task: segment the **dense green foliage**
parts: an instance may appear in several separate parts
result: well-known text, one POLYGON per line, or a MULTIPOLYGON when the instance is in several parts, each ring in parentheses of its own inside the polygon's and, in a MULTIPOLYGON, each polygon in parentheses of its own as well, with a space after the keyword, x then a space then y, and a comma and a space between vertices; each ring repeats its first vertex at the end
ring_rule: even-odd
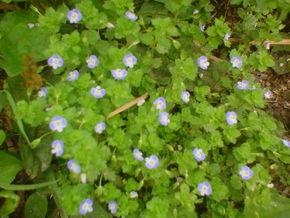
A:
MULTIPOLYGON (((278 41, 282 39, 280 32, 284 27, 282 23, 290 9, 289 0, 256 1, 252 0, 231 0, 228 6, 236 9, 236 17, 232 20, 225 16, 227 12, 219 12, 209 0, 149 0, 145 1, 119 0, 96 1, 90 0, 74 0, 42 11, 33 7, 28 11, 9 12, 3 16, 0 25, 1 66, 9 76, 5 83, 6 92, 1 93, 0 100, 10 105, 15 122, 14 128, 22 135, 18 140, 19 152, 17 158, 4 151, 0 153, 0 187, 9 189, 0 191, 0 197, 7 199, 0 209, 0 214, 7 215, 16 209, 19 198, 12 190, 25 190, 25 185, 13 188, 10 184, 22 168, 35 185, 27 189, 38 189, 27 198, 25 209, 25 217, 45 217, 47 212, 52 218, 57 212, 63 217, 80 217, 80 203, 88 198, 93 200, 93 212, 87 213, 86 217, 111 217, 110 209, 115 217, 139 217, 154 218, 181 217, 286 217, 290 212, 289 199, 279 195, 273 186, 273 174, 285 187, 290 185, 289 169, 290 157, 290 148, 283 144, 284 127, 264 110, 266 103, 264 96, 265 90, 255 82, 253 71, 263 72, 275 65, 275 60, 265 46, 266 41, 278 41), (144 104, 135 105, 109 119, 106 115, 145 93, 149 95, 144 104), (169 115, 170 122, 166 126, 159 122, 159 111, 153 101, 160 97, 166 98, 166 111, 169 115), (160 165, 152 169, 132 155, 135 148, 143 152, 143 157, 157 155, 160 165), (74 7, 82 13, 82 19, 76 23, 70 23, 67 14, 74 7), (53 156, 51 143, 55 140, 61 140, 64 144, 63 154, 53 156), (62 116, 67 122, 62 131, 53 128, 51 122, 55 116, 62 116), (210 183, 212 191, 208 196, 203 196, 197 186, 206 180, 210 183), (122 80, 115 79, 111 74, 111 69, 127 69, 127 76, 122 80), (241 178, 240 169, 247 164, 254 173, 248 181, 241 178), (123 58, 130 53, 137 57, 137 63, 132 67, 126 67, 123 58), (57 53, 64 63, 54 69, 48 60, 57 53), (106 94, 100 98, 91 95, 91 89, 98 86, 106 90, 106 94), (193 154, 194 148, 202 149, 207 158, 198 162, 193 154), (94 68, 88 67, 87 60, 90 55, 96 55, 99 61, 94 68), (210 65, 203 70, 198 60, 201 56, 207 56, 210 65), (75 160, 80 166, 80 172, 67 167, 68 160, 75 160), (232 110, 237 116, 235 125, 228 122, 226 114, 232 110), (97 133, 94 128, 99 121, 105 122, 106 129, 97 133), (234 67, 230 60, 236 56, 242 61, 242 67, 234 67), (75 70, 79 71, 78 80, 68 80, 69 73, 75 70), (186 90, 190 93, 189 103, 181 99, 181 93, 186 90), (248 79, 249 83, 246 89, 240 89, 237 82, 248 79), (115 214, 108 206, 109 201, 115 201, 118 206, 115 214), (128 11, 135 12, 137 19, 130 19, 124 14, 128 11), (227 34, 239 39, 237 43, 228 39, 227 34), (55 181, 42 190, 43 182, 55 181), (46 86, 47 92, 37 92, 41 86, 46 86), (138 197, 132 197, 132 191, 137 192, 138 197), (51 194, 53 199, 47 198, 51 194)), ((5 140, 5 133, 0 129, 0 144, 5 140)))

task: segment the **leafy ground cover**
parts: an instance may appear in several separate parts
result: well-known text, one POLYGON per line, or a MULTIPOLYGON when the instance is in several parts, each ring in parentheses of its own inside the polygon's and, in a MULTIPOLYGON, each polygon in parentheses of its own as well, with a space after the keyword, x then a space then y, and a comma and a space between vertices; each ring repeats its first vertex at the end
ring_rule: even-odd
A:
POLYGON ((288 14, 290 10, 289 0, 273 1, 236 0, 222 1, 196 0, 149 0, 145 1, 119 0, 95 1, 91 0, 53 1, 15 1, 5 0, 0 5, 1 13, 0 30, 1 66, 0 101, 1 120, 0 141, 0 216, 8 217, 181 217, 287 217, 290 211, 289 196, 289 184, 290 142, 287 133, 289 126, 289 73, 290 59, 288 54, 290 45, 288 14))

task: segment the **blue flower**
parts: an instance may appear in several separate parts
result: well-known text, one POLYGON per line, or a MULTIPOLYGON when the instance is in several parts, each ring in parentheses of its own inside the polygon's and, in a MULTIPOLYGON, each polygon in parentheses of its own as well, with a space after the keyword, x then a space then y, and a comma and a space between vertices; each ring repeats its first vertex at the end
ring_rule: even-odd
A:
POLYGON ((87 65, 90 69, 92 69, 99 65, 99 60, 96 55, 91 55, 86 59, 87 65))
POLYGON ((197 186, 199 192, 201 196, 207 196, 211 195, 212 191, 212 190, 211 186, 209 182, 205 181, 206 182, 202 182, 198 184, 198 188, 197 186))
POLYGON ((50 66, 54 69, 57 69, 63 66, 64 62, 62 58, 57 54, 52 55, 50 58, 49 58, 47 62, 49 66, 50 66))
POLYGON ((130 198, 137 198, 138 197, 138 193, 135 191, 131 191, 130 194, 130 198))
POLYGON ((166 126, 170 123, 170 121, 169 114, 166 112, 160 112, 159 117, 159 121, 161 125, 166 126))
POLYGON ((54 116, 50 122, 49 126, 51 130, 59 132, 62 132, 63 130, 67 125, 67 120, 64 118, 60 116, 56 115, 57 116, 54 116))
POLYGON ((182 91, 181 94, 181 98, 184 103, 188 103, 190 100, 190 93, 187 91, 182 91))
POLYGON ((81 22, 82 16, 81 12, 77 9, 73 9, 71 10, 67 13, 67 18, 71 24, 74 23, 78 23, 80 20, 81 22))
POLYGON ((244 90, 248 90, 249 88, 249 84, 248 80, 241 80, 243 81, 238 81, 236 85, 237 89, 244 90))
POLYGON ((200 68, 204 70, 207 70, 209 65, 210 65, 210 64, 207 57, 206 56, 202 56, 198 58, 197 63, 200 68))
POLYGON ((226 113, 226 120, 229 125, 233 125, 237 123, 237 116, 235 112, 231 111, 230 111, 226 113))
POLYGON ((158 167, 159 165, 159 160, 157 156, 156 155, 152 155, 150 156, 145 158, 145 164, 146 168, 150 169, 154 169, 158 167))
POLYGON ((90 90, 91 95, 98 99, 103 98, 106 94, 106 90, 100 87, 101 86, 98 86, 91 88, 91 92, 90 90))
POLYGON ((264 93, 264 98, 267 99, 271 99, 273 96, 273 92, 269 90, 264 93))
POLYGON ((165 98, 161 97, 160 97, 156 99, 155 99, 153 103, 156 107, 156 109, 161 110, 165 109, 166 107, 166 102, 165 98))
POLYGON ((290 141, 286 139, 282 139, 282 141, 284 145, 285 146, 289 148, 290 148, 290 141))
POLYGON ((195 148, 193 151, 193 153, 195 160, 200 161, 201 161, 205 160, 206 156, 202 149, 200 148, 195 148))
POLYGON ((95 127, 95 132, 100 134, 103 133, 103 132, 106 128, 106 124, 102 121, 101 121, 97 123, 95 127))
POLYGON ((136 160, 143 161, 144 160, 143 155, 143 154, 140 150, 135 148, 133 151, 133 156, 136 160))
POLYGON ((93 211, 93 203, 92 199, 88 199, 90 198, 83 200, 80 204, 79 211, 81 215, 84 215, 93 211))
POLYGON ((69 72, 68 77, 67 76, 68 81, 73 81, 78 80, 79 75, 79 71, 78 70, 74 70, 74 71, 69 72))
POLYGON ((111 73, 113 77, 117 80, 122 80, 126 78, 127 74, 127 70, 123 69, 114 69, 116 70, 111 70, 111 73))
POLYGON ((70 160, 67 162, 67 166, 70 171, 74 173, 79 174, 81 171, 80 165, 74 160, 70 160))
POLYGON ((232 67, 240 69, 242 67, 243 63, 243 61, 241 57, 237 56, 235 56, 231 57, 231 60, 230 60, 232 64, 232 67))
POLYGON ((227 32, 224 37, 224 40, 227 41, 228 41, 231 35, 231 32, 227 32))
POLYGON ((129 53, 128 55, 127 53, 123 59, 123 63, 126 64, 124 65, 130 68, 133 68, 136 63, 137 63, 137 59, 133 54, 129 53))
POLYGON ((128 10, 125 14, 125 15, 128 19, 132 21, 136 21, 138 18, 133 12, 129 11, 128 10))
POLYGON ((239 172, 239 173, 243 180, 249 180, 254 174, 253 170, 252 170, 247 166, 243 166, 239 172))
POLYGON ((40 97, 46 97, 48 95, 48 91, 46 87, 42 87, 37 93, 37 96, 40 97))
POLYGON ((112 214, 115 214, 117 212, 118 208, 118 206, 117 202, 112 200, 113 201, 109 201, 108 204, 108 208, 112 214))
POLYGON ((64 151, 64 143, 60 140, 56 140, 52 142, 52 148, 51 153, 56 155, 57 157, 62 156, 62 155, 64 151))

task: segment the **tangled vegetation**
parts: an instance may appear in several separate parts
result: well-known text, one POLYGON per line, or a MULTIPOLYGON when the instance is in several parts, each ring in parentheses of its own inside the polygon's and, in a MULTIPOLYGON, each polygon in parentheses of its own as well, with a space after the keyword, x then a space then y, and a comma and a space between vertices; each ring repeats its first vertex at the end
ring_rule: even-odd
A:
POLYGON ((1 73, 6 75, 0 98, 0 109, 6 117, 0 133, 1 144, 0 159, 0 215, 23 213, 27 217, 142 217, 146 218, 227 217, 286 217, 290 212, 289 200, 277 186, 289 187, 290 144, 282 124, 264 109, 273 93, 255 80, 254 72, 264 72, 271 68, 279 68, 271 52, 276 46, 288 44, 284 23, 290 10, 289 0, 231 0, 227 1, 191 0, 147 0, 143 1, 123 0, 72 0, 52 3, 45 1, 21 3, 13 3, 17 10, 3 14, 0 21, 1 73))

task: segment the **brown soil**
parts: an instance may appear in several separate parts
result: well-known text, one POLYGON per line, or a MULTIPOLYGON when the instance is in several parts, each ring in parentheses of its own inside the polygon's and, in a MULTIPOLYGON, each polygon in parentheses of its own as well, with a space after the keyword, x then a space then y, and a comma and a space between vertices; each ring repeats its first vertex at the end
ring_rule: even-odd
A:
POLYGON ((273 92, 273 96, 272 98, 268 100, 268 108, 270 113, 277 119, 281 121, 284 125, 287 131, 287 135, 289 136, 290 124, 290 73, 282 74, 284 75, 279 75, 272 71, 268 71, 267 73, 258 73, 260 72, 255 73, 256 78, 259 83, 261 83, 264 88, 267 88, 273 92))

